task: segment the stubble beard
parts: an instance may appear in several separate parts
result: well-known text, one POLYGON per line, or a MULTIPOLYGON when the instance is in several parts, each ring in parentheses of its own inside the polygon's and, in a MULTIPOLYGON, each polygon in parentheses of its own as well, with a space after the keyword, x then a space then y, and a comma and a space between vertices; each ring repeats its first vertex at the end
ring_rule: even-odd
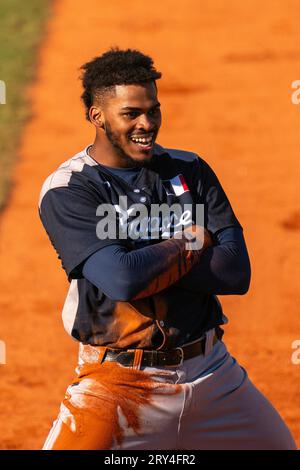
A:
POLYGON ((153 157, 153 155, 144 160, 137 160, 131 157, 126 153, 124 151, 118 140, 118 139, 111 129, 110 123, 106 122, 105 125, 105 132, 108 139, 116 151, 118 155, 126 164, 126 166, 131 167, 135 167, 139 168, 146 167, 150 167, 153 157))

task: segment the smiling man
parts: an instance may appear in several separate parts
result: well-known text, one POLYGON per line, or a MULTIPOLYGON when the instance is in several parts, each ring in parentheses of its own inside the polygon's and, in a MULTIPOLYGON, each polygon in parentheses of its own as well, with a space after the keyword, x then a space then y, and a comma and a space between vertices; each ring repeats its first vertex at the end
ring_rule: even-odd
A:
POLYGON ((154 145, 161 123, 161 117, 160 104, 157 97, 156 81, 162 75, 154 69, 151 59, 141 54, 117 51, 107 53, 82 67, 84 71, 83 84, 85 90, 82 97, 86 107, 86 116, 96 127, 96 139, 88 154, 105 165, 123 168, 135 166, 145 166, 151 159, 153 153, 154 145), (118 72, 113 70, 112 58, 120 60, 118 72), (137 67, 129 63, 125 65, 126 57, 128 58, 131 53, 131 60, 136 62, 137 67), (95 76, 98 67, 99 75, 95 76), (124 62, 123 69, 121 63, 122 59, 124 62))
POLYGON ((155 141, 161 124, 161 117, 160 104, 157 99, 157 90, 154 82, 147 82, 141 85, 116 85, 113 91, 107 93, 106 97, 96 101, 89 111, 89 119, 95 126, 97 130, 95 142, 89 152, 90 155, 99 160, 105 165, 121 167, 144 166, 151 160, 155 141), (105 132, 98 131, 98 129, 103 130, 105 132))
POLYGON ((223 331, 220 326, 227 322, 217 295, 241 295, 247 292, 250 281, 250 265, 242 228, 216 175, 204 160, 192 152, 165 148, 155 143, 161 124, 161 113, 156 84, 161 75, 154 67, 152 59, 136 50, 112 49, 82 66, 83 98, 87 118, 95 127, 95 141, 66 162, 45 180, 40 196, 39 209, 42 222, 62 262, 70 283, 63 311, 63 319, 66 330, 79 344, 79 360, 74 381, 67 389, 59 414, 45 443, 45 449, 295 449, 293 438, 275 409, 250 381, 246 372, 228 352, 222 339, 223 331))

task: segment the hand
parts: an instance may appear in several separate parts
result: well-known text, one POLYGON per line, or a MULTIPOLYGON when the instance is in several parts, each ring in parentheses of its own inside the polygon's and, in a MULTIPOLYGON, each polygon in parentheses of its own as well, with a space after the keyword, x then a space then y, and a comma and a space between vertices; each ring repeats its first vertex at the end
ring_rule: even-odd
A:
POLYGON ((198 250, 204 251, 208 247, 213 245, 212 239, 208 230, 201 226, 194 224, 184 229, 182 233, 184 238, 187 240, 186 246, 186 250, 191 251, 198 250))

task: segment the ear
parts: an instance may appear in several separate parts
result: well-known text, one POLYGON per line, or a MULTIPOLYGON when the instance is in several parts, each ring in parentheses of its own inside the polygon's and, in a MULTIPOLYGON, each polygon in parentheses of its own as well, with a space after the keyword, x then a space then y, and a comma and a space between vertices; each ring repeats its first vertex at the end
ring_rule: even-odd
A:
POLYGON ((99 128, 104 128, 104 119, 103 112, 100 107, 96 106, 91 106, 91 108, 89 110, 89 117, 92 124, 99 128))

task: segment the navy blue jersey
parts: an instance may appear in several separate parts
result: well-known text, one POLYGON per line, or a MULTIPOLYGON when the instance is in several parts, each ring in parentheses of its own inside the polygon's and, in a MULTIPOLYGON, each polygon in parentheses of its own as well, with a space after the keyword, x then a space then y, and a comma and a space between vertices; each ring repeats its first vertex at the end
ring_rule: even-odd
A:
MULTIPOLYGON (((191 207, 191 220, 195 220, 195 204, 204 204, 204 225, 213 235, 227 227, 241 227, 215 174, 206 162, 194 153, 164 148, 155 144, 155 151, 150 165, 142 168, 135 177, 127 181, 115 172, 91 158, 85 149, 63 164, 47 178, 42 188, 39 205, 40 217, 71 284, 63 310, 64 325, 70 335, 83 343, 120 348, 136 348, 153 349, 175 347, 198 338, 207 330, 224 323, 225 319, 219 302, 215 295, 193 292, 179 284, 175 284, 153 295, 136 300, 125 302, 112 300, 83 276, 82 267, 88 257, 103 247, 120 241, 119 231, 114 238, 98 238, 96 226, 104 218, 96 209, 103 204, 110 204, 116 208, 120 206, 120 196, 127 196, 127 207, 140 202, 150 209, 153 204, 180 204, 181 208, 191 207)), ((148 235, 136 239, 122 238, 122 243, 130 249, 137 249, 148 244, 159 243, 168 230, 176 231, 176 221, 168 225, 160 219, 159 238, 152 239, 150 216, 148 235)), ((128 213, 127 224, 134 223, 128 213)))

